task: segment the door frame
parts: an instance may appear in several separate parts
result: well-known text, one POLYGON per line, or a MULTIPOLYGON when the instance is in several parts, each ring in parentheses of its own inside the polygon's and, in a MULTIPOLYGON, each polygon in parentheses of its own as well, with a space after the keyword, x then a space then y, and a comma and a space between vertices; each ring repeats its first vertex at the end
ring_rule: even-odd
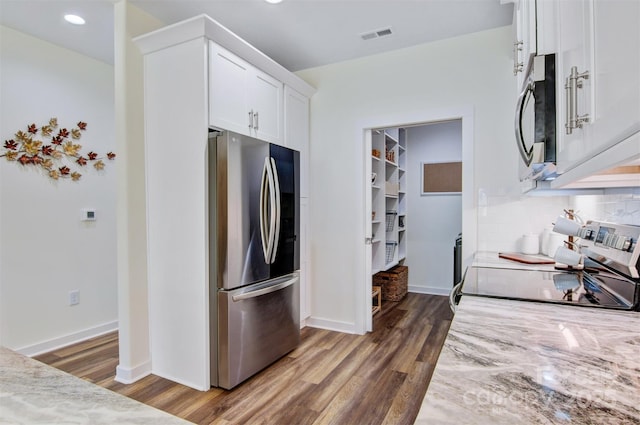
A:
POLYGON ((462 134, 462 232, 465 236, 462 253, 462 265, 463 269, 470 263, 477 246, 474 169, 474 108, 470 105, 464 106, 426 110, 422 110, 367 118, 359 121, 356 126, 356 140, 360 140, 362 148, 360 177, 362 190, 361 195, 361 215, 363 222, 360 238, 363 248, 362 262, 358 270, 358 275, 356 293, 356 331, 361 334, 373 331, 373 319, 371 313, 371 283, 372 261, 371 256, 372 246, 366 242, 372 237, 370 219, 372 206, 370 177, 371 169, 371 134, 373 129, 419 126, 461 119, 462 134))

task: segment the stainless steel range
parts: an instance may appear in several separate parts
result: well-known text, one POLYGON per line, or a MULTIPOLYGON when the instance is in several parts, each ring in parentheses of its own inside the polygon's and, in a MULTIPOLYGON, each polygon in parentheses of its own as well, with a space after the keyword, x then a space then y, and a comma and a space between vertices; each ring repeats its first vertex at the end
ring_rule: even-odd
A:
POLYGON ((640 245, 638 241, 640 237, 640 226, 634 226, 590 221, 585 225, 579 227, 573 236, 578 238, 577 245, 584 259, 579 269, 547 270, 519 270, 515 264, 513 268, 468 267, 459 294, 478 296, 575 305, 580 306, 640 311, 640 245))

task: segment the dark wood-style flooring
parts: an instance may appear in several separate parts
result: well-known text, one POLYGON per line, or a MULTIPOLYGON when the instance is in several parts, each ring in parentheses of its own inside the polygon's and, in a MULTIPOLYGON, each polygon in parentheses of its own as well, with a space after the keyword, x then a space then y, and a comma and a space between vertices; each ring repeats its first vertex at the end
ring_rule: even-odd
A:
POLYGON ((118 363, 118 342, 116 332, 41 355, 36 359, 93 383, 198 424, 410 424, 415 421, 452 318, 447 297, 415 294, 409 294, 399 303, 385 302, 381 313, 374 316, 374 331, 365 335, 353 335, 306 327, 301 332, 302 344, 291 353, 231 391, 214 388, 206 392, 201 392, 153 375, 144 378, 133 384, 125 385, 114 381, 115 369, 118 363))

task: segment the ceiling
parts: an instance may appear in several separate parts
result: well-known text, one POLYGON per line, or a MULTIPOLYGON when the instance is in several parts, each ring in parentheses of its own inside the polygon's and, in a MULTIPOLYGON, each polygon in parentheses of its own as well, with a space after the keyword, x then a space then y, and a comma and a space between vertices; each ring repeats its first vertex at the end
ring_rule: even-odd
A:
MULTIPOLYGON (((168 24, 205 13, 225 26, 291 71, 305 69, 507 25, 512 23, 513 4, 502 4, 502 0, 286 0, 276 5, 267 3, 263 0, 128 0, 134 5, 168 24), (361 34, 371 32, 391 28, 392 35, 363 40, 361 34)), ((0 24, 68 48, 108 63, 113 63, 113 0, 0 0, 0 24), (61 16, 70 12, 82 15, 88 23, 83 26, 74 26, 65 22, 61 16)))

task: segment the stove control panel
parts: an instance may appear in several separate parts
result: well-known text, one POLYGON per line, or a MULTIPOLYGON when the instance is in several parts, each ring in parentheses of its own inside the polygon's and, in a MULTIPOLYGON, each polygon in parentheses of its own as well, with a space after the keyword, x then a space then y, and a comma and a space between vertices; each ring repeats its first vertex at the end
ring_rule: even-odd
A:
POLYGON ((640 245, 637 243, 640 238, 640 226, 614 224, 612 223, 590 221, 579 231, 580 244, 585 254, 602 263, 610 266, 626 275, 636 279, 640 277, 639 273, 640 267, 640 245))
POLYGON ((601 244, 607 247, 623 251, 630 251, 634 241, 633 236, 620 233, 618 229, 604 225, 600 225, 595 241, 596 244, 601 244))

